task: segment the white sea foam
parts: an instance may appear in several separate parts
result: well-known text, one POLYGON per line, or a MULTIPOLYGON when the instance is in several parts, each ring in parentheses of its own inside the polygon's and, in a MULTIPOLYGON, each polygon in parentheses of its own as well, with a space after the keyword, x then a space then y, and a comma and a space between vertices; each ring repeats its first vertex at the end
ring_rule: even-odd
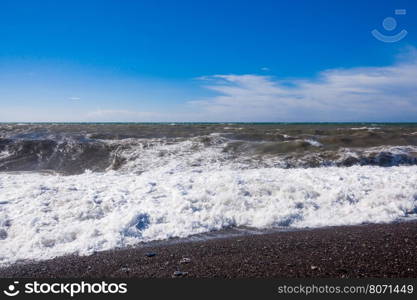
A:
POLYGON ((354 128, 350 128, 350 130, 368 130, 370 131, 382 129, 379 127, 352 127, 354 128))
POLYGON ((139 242, 186 236, 234 226, 246 226, 258 228, 271 228, 281 226, 296 228, 351 224, 360 224, 366 222, 391 222, 400 218, 415 215, 417 204, 417 166, 383 168, 367 166, 363 167, 337 168, 283 169, 275 168, 236 170, 225 167, 214 169, 196 167, 175 169, 168 165, 156 167, 139 175, 116 172, 96 173, 90 172, 73 176, 43 175, 36 173, 12 174, 0 173, 0 265, 7 265, 21 259, 46 259, 70 253, 89 254, 98 251, 131 245, 139 242))
POLYGON ((0 159, 3 159, 11 155, 10 154, 8 151, 1 151, 0 154, 0 159))
POLYGON ((321 143, 315 140, 311 139, 305 139, 304 141, 315 147, 321 147, 322 145, 321 143))
MULTIPOLYGON (((125 163, 119 169, 120 172, 131 173, 140 173, 158 168, 163 168, 165 172, 172 174, 182 171, 190 170, 191 167, 194 172, 202 172, 202 170, 219 170, 225 166, 232 168, 241 168, 244 162, 234 161, 230 161, 230 155, 222 150, 227 146, 227 140, 219 135, 215 134, 202 141, 200 137, 193 138, 181 141, 175 141, 167 143, 165 139, 154 139, 150 140, 144 139, 126 139, 122 141, 117 141, 117 146, 124 143, 126 147, 121 147, 120 150, 115 152, 116 155, 124 159, 125 163)), ((112 144, 115 141, 106 141, 106 143, 112 144)), ((112 166, 108 168, 111 170, 112 166)))

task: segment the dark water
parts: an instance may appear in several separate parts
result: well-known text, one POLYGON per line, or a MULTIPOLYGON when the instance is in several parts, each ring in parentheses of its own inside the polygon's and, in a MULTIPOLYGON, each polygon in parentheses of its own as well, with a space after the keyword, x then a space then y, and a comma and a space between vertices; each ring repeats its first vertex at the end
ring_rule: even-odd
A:
POLYGON ((124 170, 129 161, 134 160, 143 168, 152 168, 150 161, 163 163, 199 153, 198 164, 212 164, 213 157, 205 153, 215 153, 215 160, 224 163, 233 162, 243 168, 272 167, 280 167, 285 168, 365 165, 392 166, 417 164, 417 124, 366 124, 362 123, 348 124, 224 124, 115 124, 106 123, 102 124, 0 124, 0 171, 52 171, 64 174, 78 174, 88 170, 99 172, 111 170, 124 170))

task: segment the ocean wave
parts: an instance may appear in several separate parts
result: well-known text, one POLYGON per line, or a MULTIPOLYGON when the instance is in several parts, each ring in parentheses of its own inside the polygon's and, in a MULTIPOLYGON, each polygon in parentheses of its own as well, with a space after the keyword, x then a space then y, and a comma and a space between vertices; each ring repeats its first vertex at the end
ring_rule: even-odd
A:
POLYGON ((305 139, 304 141, 315 147, 319 147, 323 146, 321 143, 315 140, 311 139, 305 139))
POLYGON ((55 139, 0 139, 0 171, 51 171, 68 175, 81 174, 87 170, 98 172, 115 171, 139 173, 164 165, 169 165, 174 169, 182 169, 202 167, 216 168, 226 166, 236 169, 258 168, 262 167, 305 168, 332 166, 374 165, 387 167, 405 165, 417 165, 417 145, 402 145, 394 146, 388 145, 369 147, 345 147, 341 145, 335 145, 325 139, 301 138, 285 138, 275 141, 237 139, 226 134, 214 132, 208 135, 183 138, 140 138, 106 139, 102 135, 92 138, 90 135, 76 138, 70 137, 55 139))
POLYGON ((417 166, 385 168, 368 166, 315 168, 305 169, 261 168, 256 169, 236 170, 226 167, 217 170, 209 168, 173 170, 171 165, 163 165, 144 172, 140 176, 112 171, 104 173, 89 172, 73 176, 45 175, 37 173, 12 174, 0 172, 0 265, 7 265, 20 260, 30 259, 39 260, 67 254, 87 255, 97 251, 132 245, 141 242, 187 236, 231 227, 276 228, 296 228, 388 222, 415 215, 417 211, 417 166))
POLYGON ((7 265, 25 259, 46 259, 65 254, 85 254, 157 240, 188 236, 232 227, 273 228, 297 228, 387 222, 414 216, 417 212, 417 139, 414 126, 407 127, 389 126, 353 131, 351 125, 316 125, 184 124, 167 125, 155 124, 2 124, 0 130, 0 265, 7 265))
POLYGON ((113 160, 112 154, 115 149, 103 143, 95 141, 81 141, 69 138, 60 140, 46 139, 37 140, 19 139, 15 140, 7 139, 0 139, 0 153, 4 154, 0 156, 0 171, 41 171, 52 170, 66 174, 77 174, 82 173, 87 169, 98 171, 104 171, 113 160))
POLYGON ((368 130, 370 131, 375 130, 379 130, 382 128, 378 127, 367 127, 363 126, 365 127, 353 127, 349 129, 352 130, 368 130))

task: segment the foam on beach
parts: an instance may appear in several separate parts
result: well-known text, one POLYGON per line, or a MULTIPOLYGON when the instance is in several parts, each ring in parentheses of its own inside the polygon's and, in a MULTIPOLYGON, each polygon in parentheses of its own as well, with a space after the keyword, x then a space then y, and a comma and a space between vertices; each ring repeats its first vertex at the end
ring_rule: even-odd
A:
POLYGON ((217 168, 188 168, 174 169, 168 164, 145 171, 140 175, 111 171, 103 173, 88 172, 78 175, 66 176, 36 173, 0 173, 0 265, 8 265, 19 260, 29 259, 40 260, 68 254, 88 255, 93 252, 131 245, 141 242, 180 237, 238 226, 245 226, 257 228, 296 228, 393 222, 401 218, 415 216, 417 209, 417 166, 384 167, 366 166, 295 169, 267 168, 238 170, 224 166, 217 168))

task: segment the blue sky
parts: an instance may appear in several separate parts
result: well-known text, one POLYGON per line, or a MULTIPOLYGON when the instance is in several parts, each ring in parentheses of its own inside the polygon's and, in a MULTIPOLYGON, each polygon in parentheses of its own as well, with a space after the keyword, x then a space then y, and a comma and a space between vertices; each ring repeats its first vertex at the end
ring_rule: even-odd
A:
POLYGON ((223 121, 417 121, 417 1, 242 1, 180 1, 38 1, 2 0, 0 6, 0 121, 223 121), (404 29, 409 32, 404 39, 395 43, 384 43, 375 39, 370 33, 374 28, 387 35, 393 35, 404 29), (381 23, 387 17, 394 17, 399 25, 389 33, 381 23), (394 15, 394 9, 407 9, 406 15, 394 15))

